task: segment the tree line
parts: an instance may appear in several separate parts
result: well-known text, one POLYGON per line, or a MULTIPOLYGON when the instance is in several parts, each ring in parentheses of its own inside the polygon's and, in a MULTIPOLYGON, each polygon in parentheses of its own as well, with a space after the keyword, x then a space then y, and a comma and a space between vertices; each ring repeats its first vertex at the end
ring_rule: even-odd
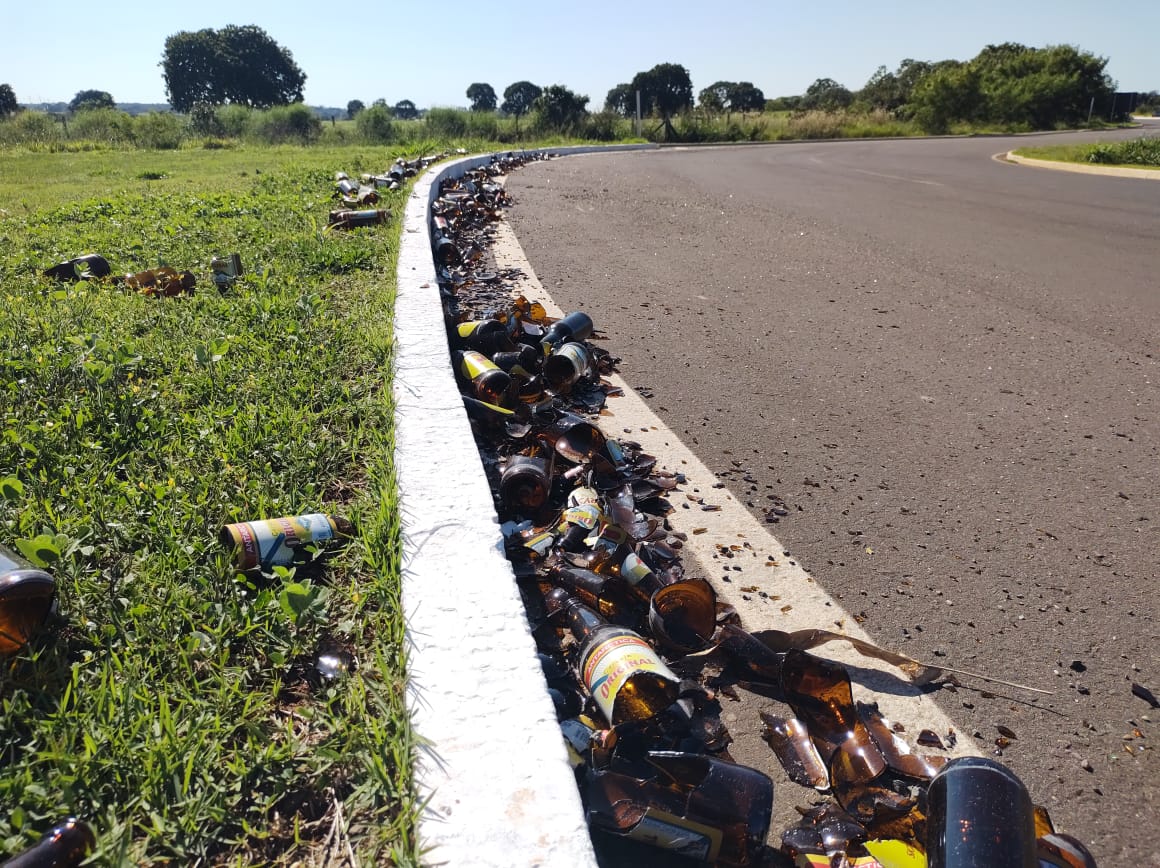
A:
MULTIPOLYGON (((770 111, 885 112, 929 132, 945 132, 956 125, 989 125, 1015 129, 1041 129, 1084 124, 1094 105, 1107 106, 1115 85, 1105 71, 1108 60, 1073 46, 1028 47, 1014 42, 987 46, 972 60, 921 61, 907 58, 893 71, 881 65, 860 90, 853 91, 831 78, 817 78, 803 94, 769 99, 753 82, 716 81, 695 95, 688 68, 676 63, 661 63, 608 90, 600 114, 623 118, 641 117, 659 120, 668 134, 673 117, 698 111, 706 115, 770 111)), ((228 26, 219 30, 182 31, 167 37, 160 64, 171 109, 190 116, 194 126, 213 134, 212 116, 217 107, 231 105, 262 109, 301 103, 306 77, 289 50, 279 45, 258 26, 228 26)), ((542 87, 526 80, 510 84, 500 97, 490 83, 474 82, 465 90, 472 113, 496 112, 518 120, 530 114, 533 128, 571 134, 590 121, 589 98, 559 84, 542 87)), ((347 115, 370 128, 421 116, 414 101, 403 99, 389 106, 384 98, 367 105, 355 98, 346 104, 347 115)), ((73 112, 115 107, 110 93, 91 89, 78 92, 68 107, 73 112)), ((11 87, 0 83, 0 119, 19 109, 11 87)), ((1160 107, 1160 97, 1154 92, 1144 96, 1142 108, 1160 107)))

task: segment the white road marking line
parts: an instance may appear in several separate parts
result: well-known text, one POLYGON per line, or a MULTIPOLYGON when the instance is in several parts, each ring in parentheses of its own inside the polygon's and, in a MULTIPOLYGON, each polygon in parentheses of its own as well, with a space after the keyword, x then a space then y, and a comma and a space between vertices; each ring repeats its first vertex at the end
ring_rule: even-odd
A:
POLYGON ((925 185, 940 187, 947 186, 939 182, 907 177, 861 169, 851 169, 853 171, 861 174, 925 185))

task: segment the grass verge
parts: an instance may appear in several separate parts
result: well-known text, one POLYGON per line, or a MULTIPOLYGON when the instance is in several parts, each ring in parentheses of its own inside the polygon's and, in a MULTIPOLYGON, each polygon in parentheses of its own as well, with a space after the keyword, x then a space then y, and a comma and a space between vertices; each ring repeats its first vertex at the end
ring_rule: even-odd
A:
POLYGON ((1160 169, 1160 138, 1140 138, 1120 142, 1077 145, 1063 145, 1019 148, 1013 152, 1017 155, 1030 158, 1066 162, 1135 168, 1160 169))
MULTIPOLYGON (((347 234, 323 233, 334 171, 382 171, 396 155, 385 147, 5 155, 0 171, 0 544, 35 544, 58 583, 61 614, 21 655, 0 661, 0 805, 0 853, 16 853, 64 815, 78 814, 98 830, 101 861, 110 864, 343 864, 347 847, 371 864, 417 862, 411 770, 414 739, 404 705, 403 621, 399 603, 399 528, 392 459, 391 349, 397 222, 347 234), (222 523, 314 511, 339 512, 356 521, 358 541, 321 564, 259 577, 237 575, 214 537, 222 523), (39 275, 47 265, 89 251, 101 253, 121 275, 165 262, 199 276, 193 297, 149 298, 106 282, 55 284, 39 275), (211 256, 238 251, 248 274, 224 297, 208 279, 211 256), (350 677, 325 682, 312 665, 319 649, 353 653, 359 666, 350 677)), ((386 204, 400 214, 405 191, 386 204)))

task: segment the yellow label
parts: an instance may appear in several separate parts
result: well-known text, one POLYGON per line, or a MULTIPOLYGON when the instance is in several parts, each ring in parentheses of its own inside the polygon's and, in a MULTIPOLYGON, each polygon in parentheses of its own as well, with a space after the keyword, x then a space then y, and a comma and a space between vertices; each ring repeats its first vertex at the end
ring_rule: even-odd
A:
POLYGON ((480 324, 478 321, 469 321, 467 322, 459 323, 457 326, 457 330, 459 337, 466 339, 473 333, 480 324))
POLYGON ((716 862, 722 844, 722 834, 720 830, 649 806, 644 816, 625 836, 702 862, 716 862))
POLYGON ((561 531, 568 524, 574 524, 591 530, 597 526, 602 518, 602 514, 598 506, 591 504, 585 504, 568 508, 562 513, 561 522, 561 531))
POLYGON ((622 634, 610 638, 600 643, 590 652, 585 661, 582 676, 585 685, 607 719, 613 721, 613 709, 620 690, 631 677, 642 672, 652 672, 675 682, 679 680, 659 658, 650 646, 639 636, 622 634))
POLYGON ((461 365, 464 376, 469 380, 473 380, 480 375, 492 370, 498 370, 497 366, 481 353, 473 351, 463 352, 461 365))
POLYGON ((877 860, 874 864, 886 868, 926 868, 927 864, 926 855, 916 847, 899 840, 890 839, 869 841, 864 844, 865 849, 877 860))

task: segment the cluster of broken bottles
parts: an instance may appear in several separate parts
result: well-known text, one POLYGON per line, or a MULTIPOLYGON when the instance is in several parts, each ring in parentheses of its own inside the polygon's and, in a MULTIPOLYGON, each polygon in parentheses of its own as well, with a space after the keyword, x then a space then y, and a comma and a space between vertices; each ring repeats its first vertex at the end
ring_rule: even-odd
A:
POLYGON ((732 865, 1033 868, 1093 866, 1093 858, 1075 838, 1057 832, 1015 775, 995 760, 919 755, 873 705, 855 702, 846 667, 806 651, 841 636, 823 631, 753 636, 704 579, 685 574, 680 555, 684 537, 669 526, 667 494, 684 480, 662 468, 639 444, 613 438, 592 421, 616 389, 606 378, 618 362, 595 344, 594 322, 583 310, 556 319, 506 286, 486 253, 507 197, 499 178, 523 161, 510 156, 444 183, 434 204, 431 235, 453 364, 501 520, 507 552, 523 596, 545 676, 599 857, 609 864, 657 860, 667 850, 674 861, 732 865), (766 740, 791 780, 832 798, 800 812, 801 820, 768 846, 775 786, 765 772, 734 762, 717 698, 723 683, 704 676, 702 661, 714 656, 734 679, 785 703, 785 716, 761 715, 766 740))
MULTIPOLYGON (((421 157, 409 161, 400 157, 384 173, 361 173, 357 181, 342 170, 335 173, 335 196, 341 206, 330 211, 327 230, 336 229, 346 230, 366 227, 386 222, 390 216, 389 210, 373 207, 380 202, 379 190, 395 191, 401 189, 407 180, 426 170, 431 165, 447 158, 452 152, 446 151, 421 157)), ((467 153, 462 149, 457 149, 456 154, 467 153)))
MULTIPOLYGON (((113 274, 112 268, 104 256, 94 253, 87 253, 59 263, 44 270, 43 274, 56 280, 69 282, 86 281, 107 281, 150 297, 193 296, 197 280, 195 274, 189 270, 180 270, 167 265, 126 274, 113 274)), ((211 280, 221 293, 226 293, 244 273, 239 253, 232 253, 225 256, 211 258, 210 266, 211 280)))

